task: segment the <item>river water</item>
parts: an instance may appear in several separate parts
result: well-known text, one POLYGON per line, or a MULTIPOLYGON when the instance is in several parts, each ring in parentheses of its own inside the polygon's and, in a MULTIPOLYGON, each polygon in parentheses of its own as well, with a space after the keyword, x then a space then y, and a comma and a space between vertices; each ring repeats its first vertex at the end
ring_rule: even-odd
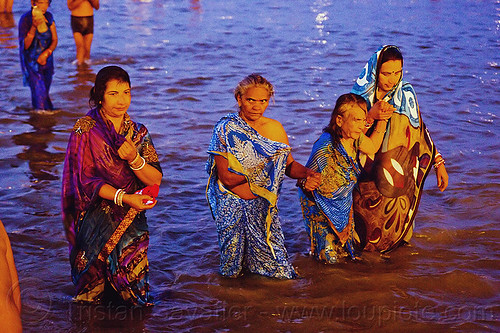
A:
POLYGON ((26 332, 256 332, 337 332, 444 331, 483 332, 500 331, 500 269, 499 262, 500 244, 500 136, 499 123, 500 95, 500 1, 469 0, 417 1, 365 0, 229 1, 101 0, 101 8, 96 14, 91 67, 78 69, 72 64, 75 54, 66 1, 53 1, 50 10, 54 14, 60 41, 55 53, 56 71, 50 93, 58 112, 50 115, 31 112, 29 89, 22 86, 17 45, 17 29, 9 24, 9 19, 16 22, 27 8, 25 0, 15 1, 13 16, 2 16, 0 35, 0 171, 0 215, 11 240, 22 289, 23 323, 26 332), (444 193, 437 191, 434 171, 428 177, 410 246, 400 248, 384 259, 374 253, 363 253, 364 262, 325 266, 308 257, 308 239, 303 226, 294 180, 285 179, 279 204, 286 244, 293 263, 304 278, 291 281, 278 281, 257 276, 245 276, 235 280, 222 278, 218 273, 218 250, 216 229, 204 196, 207 177, 204 169, 211 132, 217 119, 236 108, 232 90, 245 75, 259 71, 275 85, 276 97, 265 115, 281 121, 289 136, 295 159, 305 164, 314 141, 327 123, 337 96, 348 91, 369 57, 382 44, 399 44, 405 57, 404 78, 415 86, 424 119, 446 161, 451 183, 444 193), (148 215, 151 237, 149 253, 152 291, 157 305, 147 310, 102 306, 89 307, 72 304, 73 291, 60 213, 60 194, 62 163, 69 133, 75 121, 88 111, 88 93, 97 71, 106 64, 119 64, 131 74, 133 93, 130 115, 150 128, 164 171, 160 202, 148 215))

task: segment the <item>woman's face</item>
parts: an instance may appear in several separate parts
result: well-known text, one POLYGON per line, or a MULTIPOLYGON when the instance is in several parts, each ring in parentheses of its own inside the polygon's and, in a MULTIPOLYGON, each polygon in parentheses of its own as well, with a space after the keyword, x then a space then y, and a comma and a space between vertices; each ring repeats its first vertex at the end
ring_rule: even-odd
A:
POLYGON ((249 122, 253 122, 261 118, 269 103, 269 91, 262 87, 249 87, 243 95, 238 96, 237 100, 240 108, 240 115, 245 121, 249 122))
POLYGON ((353 104, 351 109, 344 113, 345 114, 337 116, 337 125, 340 127, 343 139, 358 139, 365 127, 366 121, 366 110, 357 104, 353 104))
POLYGON ((384 92, 389 92, 400 80, 402 73, 402 64, 401 60, 389 60, 383 63, 380 68, 378 80, 378 89, 384 92))
POLYGON ((111 80, 107 82, 106 87, 101 105, 101 109, 107 117, 116 118, 122 117, 125 114, 129 107, 131 102, 131 90, 130 85, 126 82, 119 81, 115 79, 111 79, 111 80))

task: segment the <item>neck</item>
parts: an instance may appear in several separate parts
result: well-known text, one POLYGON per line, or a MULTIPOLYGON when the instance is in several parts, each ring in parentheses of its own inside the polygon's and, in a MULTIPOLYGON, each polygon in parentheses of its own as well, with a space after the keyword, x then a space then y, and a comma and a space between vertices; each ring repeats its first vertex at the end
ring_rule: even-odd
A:
POLYGON ((376 98, 377 100, 381 100, 388 92, 389 91, 385 91, 379 88, 377 88, 376 94, 376 98))
POLYGON ((119 133, 122 123, 123 123, 124 115, 117 117, 112 117, 103 113, 102 112, 103 117, 108 120, 112 123, 116 132, 119 133))
POLYGON ((355 139, 350 138, 344 139, 346 138, 340 138, 340 142, 346 151, 349 156, 355 157, 354 140, 355 139))

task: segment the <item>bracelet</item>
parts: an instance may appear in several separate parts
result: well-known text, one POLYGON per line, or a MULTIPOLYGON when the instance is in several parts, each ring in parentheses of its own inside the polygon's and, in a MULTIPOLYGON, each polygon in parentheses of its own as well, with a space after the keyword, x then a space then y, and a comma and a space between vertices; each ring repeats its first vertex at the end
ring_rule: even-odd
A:
POLYGON ((299 187, 303 189, 305 189, 305 184, 307 180, 307 178, 302 178, 299 182, 299 187))
POLYGON ((438 169, 438 167, 445 164, 445 162, 444 158, 441 158, 439 161, 434 164, 434 168, 437 169, 438 169))
POLYGON ((113 200, 116 205, 123 207, 122 203, 122 199, 125 192, 123 189, 117 189, 114 196, 114 200, 113 200))
POLYGON ((135 167, 131 165, 129 165, 132 170, 134 171, 138 171, 142 169, 142 167, 143 169, 146 163, 145 159, 141 156, 140 158, 142 159, 142 163, 139 167, 135 167))
POLYGON ((117 205, 121 207, 123 207, 123 197, 125 193, 125 192, 123 189, 119 194, 117 198, 117 205))
POLYGON ((373 124, 374 122, 371 123, 367 122, 365 124, 365 128, 370 128, 373 124))
POLYGON ((378 131, 376 127, 374 130, 375 132, 380 133, 385 133, 386 131, 387 124, 387 120, 381 120, 378 122, 384 122, 386 127, 385 127, 383 131, 378 131))
POLYGON ((129 161, 129 165, 135 165, 138 160, 140 159, 140 155, 141 154, 137 153, 134 159, 130 162, 129 161))

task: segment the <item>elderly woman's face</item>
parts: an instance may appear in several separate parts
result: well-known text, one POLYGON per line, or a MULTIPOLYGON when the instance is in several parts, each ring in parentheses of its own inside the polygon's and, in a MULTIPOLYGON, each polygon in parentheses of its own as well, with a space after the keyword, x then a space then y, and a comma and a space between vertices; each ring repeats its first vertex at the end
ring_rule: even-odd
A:
POLYGON ((127 82, 123 82, 113 79, 107 82, 102 102, 101 109, 107 117, 116 118, 122 117, 125 114, 129 107, 131 102, 131 90, 130 86, 127 82))
POLYGON ((386 92, 390 91, 399 81, 401 77, 402 73, 402 64, 401 60, 389 60, 381 65, 379 73, 378 82, 378 88, 383 91, 386 92))
POLYGON ((365 127, 366 121, 366 109, 361 107, 357 104, 353 104, 349 110, 342 115, 337 116, 337 125, 340 127, 343 139, 358 139, 365 127))
POLYGON ((240 115, 245 121, 249 122, 253 122, 261 118, 269 103, 269 92, 266 88, 260 87, 249 87, 243 95, 238 96, 237 100, 240 108, 240 115))

